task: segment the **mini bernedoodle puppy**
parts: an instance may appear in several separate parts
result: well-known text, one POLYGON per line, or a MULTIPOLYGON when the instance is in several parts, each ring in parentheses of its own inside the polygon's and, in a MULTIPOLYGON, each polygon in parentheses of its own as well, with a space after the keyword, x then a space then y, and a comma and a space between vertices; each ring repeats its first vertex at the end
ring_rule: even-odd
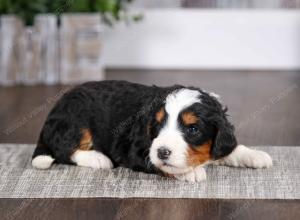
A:
POLYGON ((54 163, 70 164, 98 169, 110 169, 120 166, 143 172, 160 174, 182 180, 193 182, 198 182, 207 179, 204 165, 209 164, 225 165, 238 167, 267 168, 272 166, 272 159, 266 152, 250 149, 242 145, 238 145, 234 132, 234 126, 227 120, 226 110, 219 101, 218 95, 196 88, 177 85, 169 87, 148 86, 121 81, 103 81, 101 82, 89 82, 76 87, 64 94, 49 114, 43 127, 33 157, 32 166, 39 169, 47 169, 54 163))

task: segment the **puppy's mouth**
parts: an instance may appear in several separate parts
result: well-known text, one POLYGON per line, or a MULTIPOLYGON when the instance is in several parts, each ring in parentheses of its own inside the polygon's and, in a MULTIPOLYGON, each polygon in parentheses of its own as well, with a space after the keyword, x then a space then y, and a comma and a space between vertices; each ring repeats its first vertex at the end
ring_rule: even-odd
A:
POLYGON ((161 162, 153 165, 155 166, 161 170, 163 170, 168 169, 168 170, 170 169, 174 170, 172 169, 180 169, 180 168, 165 161, 159 161, 161 162))
POLYGON ((184 173, 190 170, 190 167, 181 167, 175 166, 166 162, 161 163, 158 167, 158 168, 164 172, 171 174, 177 174, 184 173))
POLYGON ((168 162, 163 162, 162 166, 172 167, 176 168, 176 166, 166 163, 168 162))

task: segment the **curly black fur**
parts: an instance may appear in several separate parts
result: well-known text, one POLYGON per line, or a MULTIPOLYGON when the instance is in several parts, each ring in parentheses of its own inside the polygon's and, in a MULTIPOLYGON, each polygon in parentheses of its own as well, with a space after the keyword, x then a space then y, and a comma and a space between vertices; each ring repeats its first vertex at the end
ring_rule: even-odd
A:
MULTIPOLYGON (((39 140, 33 158, 39 155, 51 155, 57 163, 73 164, 70 157, 78 147, 82 136, 82 129, 90 129, 93 141, 93 149, 101 152, 109 157, 115 166, 121 166, 130 168, 134 170, 152 173, 160 172, 150 163, 148 155, 152 141, 157 135, 163 123, 158 123, 155 119, 155 115, 164 105, 165 99, 167 95, 174 91, 185 87, 177 85, 163 88, 161 87, 140 85, 123 81, 104 81, 100 82, 89 82, 81 85, 66 93, 56 104, 49 114, 40 134, 39 140)), ((189 87, 201 92, 202 105, 195 104, 188 108, 194 112, 202 119, 204 123, 201 128, 203 134, 200 140, 186 137, 187 141, 196 145, 209 139, 214 139, 214 144, 212 154, 215 159, 226 156, 233 150, 236 145, 236 140, 233 133, 233 126, 227 121, 225 112, 220 104, 216 99, 200 89, 189 87)))

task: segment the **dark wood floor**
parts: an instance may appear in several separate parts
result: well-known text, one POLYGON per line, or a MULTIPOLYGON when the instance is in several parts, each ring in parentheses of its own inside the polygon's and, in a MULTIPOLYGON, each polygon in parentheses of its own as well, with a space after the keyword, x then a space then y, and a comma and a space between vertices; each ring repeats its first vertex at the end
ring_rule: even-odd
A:
MULTIPOLYGON (((246 71, 238 72, 210 71, 208 72, 202 71, 119 71, 108 71, 107 79, 120 79, 152 85, 153 84, 164 86, 175 84, 191 85, 200 87, 206 90, 213 91, 221 95, 224 103, 228 106, 231 119, 234 123, 236 127, 236 132, 239 142, 248 145, 300 145, 300 123, 296 123, 300 118, 300 72, 272 72, 246 71)), ((31 87, 19 86, 15 87, 0 88, 0 142, 35 143, 39 132, 47 114, 59 96, 71 86, 33 86, 31 87)))
MULTIPOLYGON (((221 95, 224 103, 229 107, 229 113, 236 127, 236 132, 239 142, 248 145, 272 145, 293 146, 300 145, 300 72, 268 71, 241 71, 237 72, 211 71, 124 71, 110 70, 107 75, 107 79, 122 79, 145 84, 154 84, 163 86, 175 84, 191 85, 200 87, 206 90, 213 91, 221 95)), ((300 200, 289 201, 281 200, 235 200, 205 199, 114 199, 96 198, 89 199, 0 199, 0 219, 31 219, 32 215, 37 219, 45 216, 49 219, 156 219, 160 218, 165 219, 300 219, 300 200)), ((0 142, 29 143, 34 143, 36 139, 47 114, 59 96, 70 87, 66 86, 36 86, 30 87, 19 86, 15 87, 0 88, 0 142)))
POLYGON ((248 219, 251 220, 280 220, 295 220, 299 219, 300 213, 300 209, 299 201, 293 200, 286 201, 282 200, 232 200, 210 199, 112 199, 95 198, 91 199, 8 199, 10 200, 0 199, 0 208, 1 220, 45 219, 58 220, 65 219, 69 220, 80 219, 86 220, 87 219, 108 220, 113 219, 118 220, 120 219, 131 220, 135 219, 140 220, 164 220, 168 219, 173 220, 195 220, 206 219, 204 220, 222 219, 233 220, 231 219, 242 220, 248 219))

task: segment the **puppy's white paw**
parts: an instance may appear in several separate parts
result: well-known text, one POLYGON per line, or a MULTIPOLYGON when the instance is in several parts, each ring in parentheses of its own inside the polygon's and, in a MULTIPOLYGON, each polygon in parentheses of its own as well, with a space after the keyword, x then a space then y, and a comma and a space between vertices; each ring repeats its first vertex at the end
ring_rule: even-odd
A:
POLYGON ((192 182, 200 182, 206 180, 206 173, 205 169, 201 166, 196 166, 198 167, 193 168, 193 170, 189 172, 182 174, 175 174, 174 177, 179 180, 183 181, 192 182))
POLYGON ((46 169, 50 168, 50 167, 53 163, 55 159, 48 155, 39 155, 34 158, 33 158, 32 162, 32 166, 38 169, 46 169))
POLYGON ((231 154, 224 158, 215 162, 215 164, 220 165, 224 165, 238 167, 260 168, 268 168, 272 166, 272 160, 270 156, 265 152, 248 148, 243 145, 238 145, 237 147, 231 154))
POLYGON ((106 156, 100 152, 99 152, 92 150, 88 151, 78 150, 71 156, 71 160, 79 166, 88 167, 90 167, 96 169, 109 169, 113 168, 113 165, 110 159, 106 156))
POLYGON ((270 168, 273 164, 271 157, 265 152, 257 150, 252 150, 252 152, 247 155, 242 162, 242 163, 245 167, 256 168, 270 168))

